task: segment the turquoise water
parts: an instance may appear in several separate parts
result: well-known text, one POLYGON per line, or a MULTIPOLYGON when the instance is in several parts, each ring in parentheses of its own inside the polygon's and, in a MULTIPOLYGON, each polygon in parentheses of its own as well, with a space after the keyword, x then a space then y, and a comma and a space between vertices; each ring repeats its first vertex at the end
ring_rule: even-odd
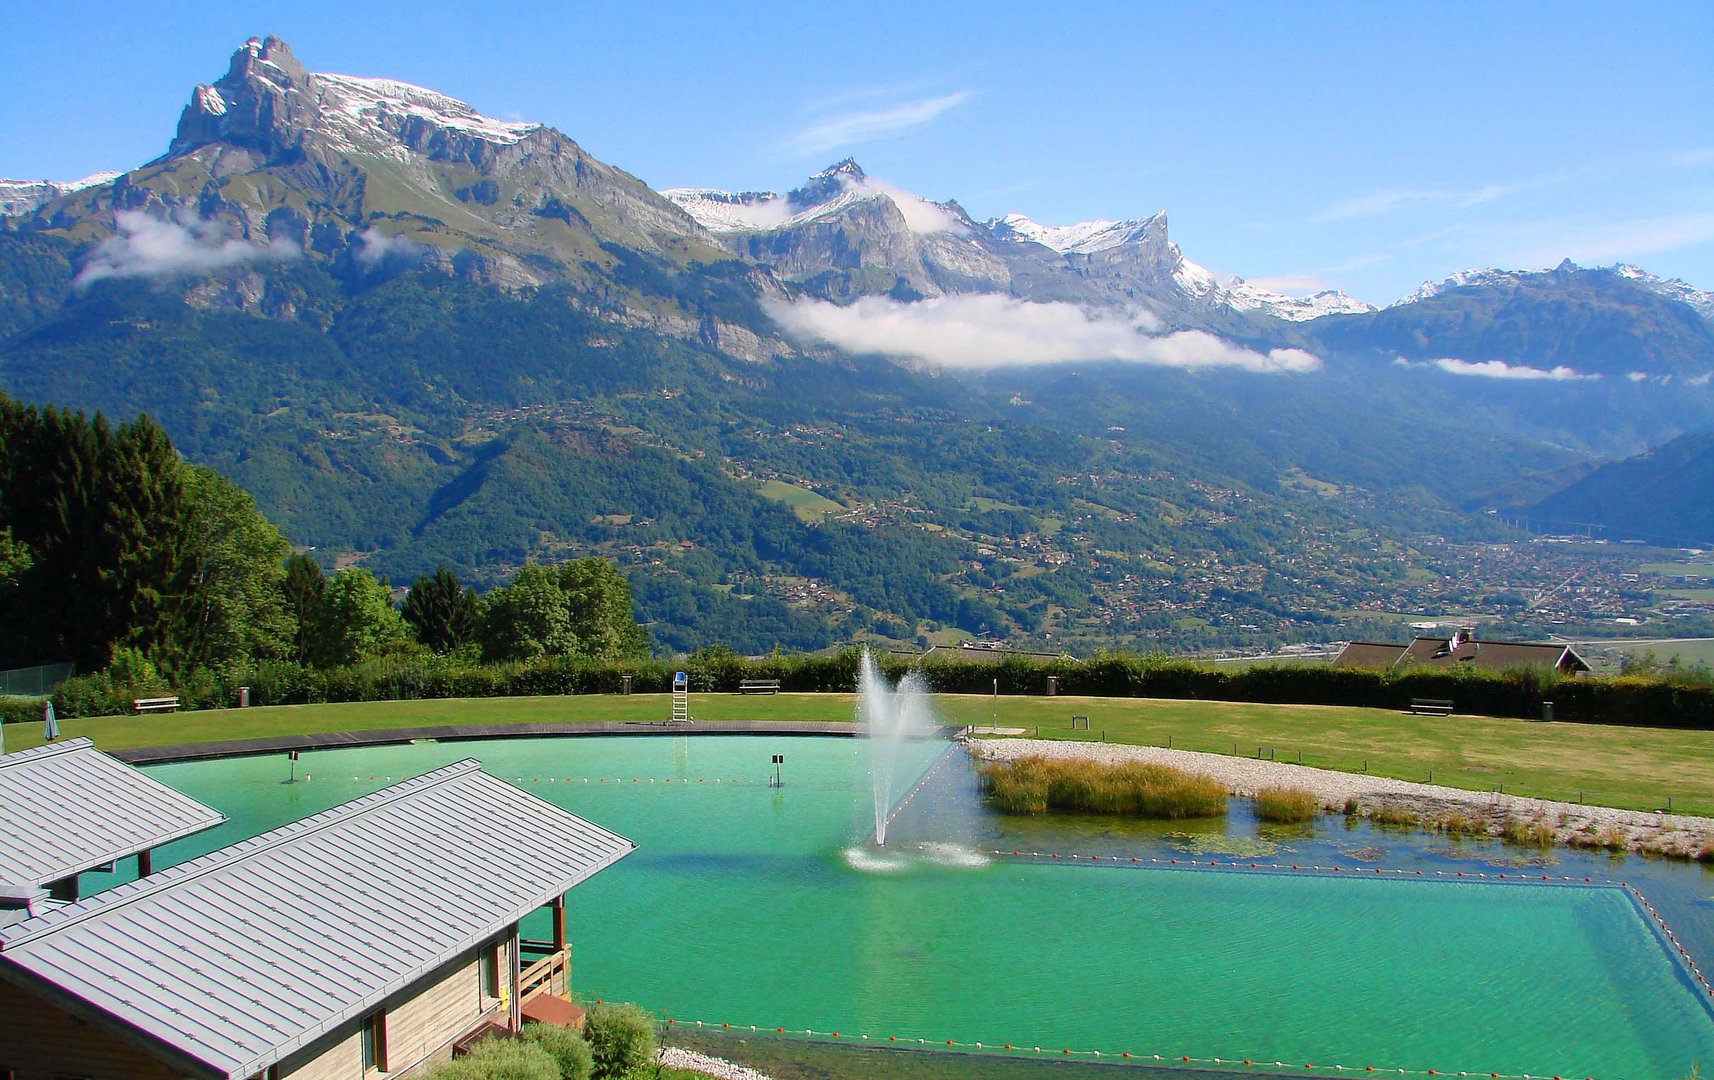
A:
MULTIPOLYGON (((876 856, 862 842, 871 823, 864 746, 850 739, 627 737, 433 744, 307 753, 291 786, 279 757, 159 766, 153 775, 228 812, 228 826, 161 852, 164 863, 304 816, 455 759, 476 755, 491 772, 639 842, 639 851, 570 894, 575 986, 594 997, 637 1000, 679 1019, 904 1039, 1201 1058, 1477 1073, 1673 1078, 1714 1061, 1714 1019, 1625 893, 1618 889, 1036 864, 980 859, 974 848, 1055 841, 1051 826, 994 820, 980 810, 961 760, 947 762, 893 826, 902 851, 876 856), (783 787, 769 787, 770 754, 784 752, 783 787)), ((1073 831, 1083 850, 1150 855, 1187 840, 1105 823, 1073 831)), ((908 749, 897 791, 936 762, 943 746, 925 743, 908 749)), ((1309 854, 1352 838, 1299 832, 1281 842, 1309 854)), ((1446 857, 1391 844, 1387 867, 1446 857)), ((525 924, 526 936, 547 937, 545 917, 525 924)))

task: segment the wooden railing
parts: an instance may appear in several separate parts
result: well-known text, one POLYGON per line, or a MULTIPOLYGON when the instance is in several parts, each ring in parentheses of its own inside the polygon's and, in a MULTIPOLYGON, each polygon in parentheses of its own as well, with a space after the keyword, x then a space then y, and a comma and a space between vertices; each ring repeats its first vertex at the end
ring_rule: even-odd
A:
POLYGON ((520 1002, 527 1001, 538 994, 546 993, 564 997, 569 995, 570 973, 570 949, 565 949, 550 953, 521 971, 519 984, 520 1002))

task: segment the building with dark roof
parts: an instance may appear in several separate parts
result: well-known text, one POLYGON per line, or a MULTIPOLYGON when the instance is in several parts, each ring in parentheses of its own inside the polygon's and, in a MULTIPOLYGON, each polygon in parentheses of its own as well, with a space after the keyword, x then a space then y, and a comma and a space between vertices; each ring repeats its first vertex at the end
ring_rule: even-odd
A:
POLYGON ((1589 671, 1590 667, 1570 646, 1565 644, 1494 641, 1478 641, 1472 630, 1464 629, 1449 637, 1417 637, 1408 645, 1354 641, 1348 644, 1333 661, 1335 667, 1380 669, 1387 668, 1430 668, 1453 669, 1466 667, 1488 672, 1527 667, 1551 668, 1567 675, 1589 671))

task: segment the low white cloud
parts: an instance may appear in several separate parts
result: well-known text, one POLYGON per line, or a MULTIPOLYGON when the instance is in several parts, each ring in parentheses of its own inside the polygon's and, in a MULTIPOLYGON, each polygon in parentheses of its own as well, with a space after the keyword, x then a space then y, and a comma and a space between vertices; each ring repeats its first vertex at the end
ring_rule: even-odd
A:
POLYGON ((1454 358, 1443 358, 1414 362, 1399 356, 1395 361, 1397 365, 1407 367, 1431 367, 1453 375, 1509 380, 1532 381, 1584 381, 1602 378, 1598 373, 1582 373, 1563 365, 1548 369, 1512 364, 1500 360, 1470 361, 1454 358))
POLYGON ((857 190, 864 193, 887 195, 899 210, 913 233, 924 234, 961 229, 960 223, 953 214, 939 205, 897 186, 870 178, 866 178, 859 182, 847 184, 847 190, 857 190))
POLYGON ((1060 302, 1036 303, 994 294, 940 297, 910 303, 870 296, 844 306, 812 299, 768 302, 769 315, 799 339, 828 343, 848 352, 885 354, 946 368, 979 369, 1003 366, 1108 360, 1186 368, 1232 367, 1261 372, 1309 372, 1321 368, 1320 358, 1299 349, 1275 349, 1263 354, 1201 331, 1154 332, 1158 324, 1149 316, 1122 317, 1060 302))
POLYGON ((173 275, 201 273, 251 262, 291 259, 302 255, 296 243, 276 239, 264 247, 232 235, 223 224, 198 219, 172 220, 137 211, 119 211, 116 215, 117 233, 98 244, 73 282, 80 288, 105 278, 173 275))
POLYGON ((800 154, 811 155, 869 142, 899 134, 929 122, 972 97, 972 91, 959 91, 949 94, 909 101, 884 109, 851 112, 821 119, 795 134, 790 141, 792 148, 800 154))
POLYGON ((370 227, 359 235, 353 253, 358 262, 367 267, 372 268, 390 259, 417 262, 428 249, 428 245, 397 236, 391 236, 370 227))

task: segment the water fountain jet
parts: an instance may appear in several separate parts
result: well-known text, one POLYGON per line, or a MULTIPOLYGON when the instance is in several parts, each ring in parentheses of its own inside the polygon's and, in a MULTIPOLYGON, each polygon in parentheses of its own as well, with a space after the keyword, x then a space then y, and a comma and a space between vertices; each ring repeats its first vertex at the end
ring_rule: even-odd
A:
POLYGON ((869 764, 875 822, 873 841, 876 847, 885 847, 886 832, 895 802, 893 787, 901 747, 906 741, 928 737, 934 726, 925 681, 919 672, 909 672, 894 687, 888 684, 869 650, 865 649, 862 655, 858 684, 857 719, 866 735, 870 753, 869 764))

